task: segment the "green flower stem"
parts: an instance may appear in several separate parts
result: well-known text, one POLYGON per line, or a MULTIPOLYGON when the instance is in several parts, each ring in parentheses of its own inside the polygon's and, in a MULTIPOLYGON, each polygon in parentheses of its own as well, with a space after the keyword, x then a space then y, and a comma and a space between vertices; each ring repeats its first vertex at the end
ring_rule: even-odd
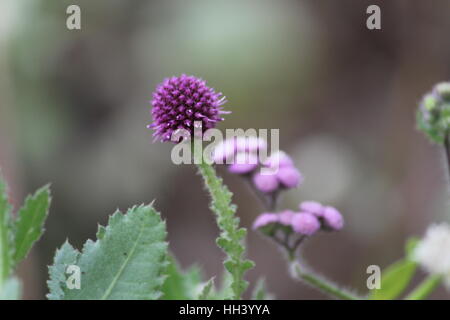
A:
POLYGON ((434 291, 441 282, 442 280, 442 276, 438 275, 429 275, 426 279, 413 290, 405 299, 408 300, 422 300, 424 299, 434 291))
POLYGON ((221 232, 217 242, 218 246, 224 251, 227 257, 224 263, 225 268, 231 275, 231 287, 233 295, 232 299, 240 299, 248 284, 243 278, 245 272, 254 266, 253 262, 244 258, 245 248, 242 243, 247 231, 239 226, 239 218, 235 217, 236 206, 231 203, 232 194, 217 175, 215 169, 209 164, 202 160, 197 166, 211 197, 211 210, 215 213, 218 226, 221 232))
POLYGON ((447 173, 450 180, 450 139, 448 131, 445 135, 444 142, 444 150, 446 157, 446 159, 447 173))
POLYGON ((349 292, 338 287, 334 284, 325 279, 318 276, 311 272, 308 272, 302 269, 298 263, 293 263, 294 277, 305 282, 314 287, 318 289, 324 293, 328 295, 339 299, 348 300, 363 300, 363 298, 355 295, 349 292))

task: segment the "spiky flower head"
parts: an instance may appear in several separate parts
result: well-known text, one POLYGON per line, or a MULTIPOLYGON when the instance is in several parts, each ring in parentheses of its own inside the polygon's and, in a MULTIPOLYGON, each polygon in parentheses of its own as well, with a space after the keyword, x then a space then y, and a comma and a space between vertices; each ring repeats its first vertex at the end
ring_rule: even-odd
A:
POLYGON ((430 93, 426 94, 423 98, 417 113, 417 118, 418 128, 422 131, 434 142, 440 144, 444 143, 446 137, 450 132, 450 82, 444 82, 436 85, 430 93))
MULTIPOLYGON (((147 127, 155 129, 154 138, 163 141, 167 141, 171 140, 173 133, 179 130, 187 130, 192 138, 194 132, 194 127, 195 123, 201 124, 202 132, 208 129, 215 127, 216 123, 223 120, 222 114, 229 113, 222 110, 222 106, 226 101, 224 96, 220 92, 216 93, 214 89, 207 86, 205 80, 184 74, 180 76, 168 78, 158 85, 153 95, 153 99, 151 103, 153 107, 152 111, 153 123, 147 127)), ((173 142, 179 143, 179 139, 173 142)))

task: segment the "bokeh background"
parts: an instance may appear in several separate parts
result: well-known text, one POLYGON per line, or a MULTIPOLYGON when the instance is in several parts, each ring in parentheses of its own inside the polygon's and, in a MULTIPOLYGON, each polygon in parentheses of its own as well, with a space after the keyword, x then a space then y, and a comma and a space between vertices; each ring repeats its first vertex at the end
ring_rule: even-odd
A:
MULTIPOLYGON (((415 110, 422 95, 437 82, 450 79, 450 2, 445 0, 365 1, 361 0, 247 1, 234 0, 220 1, 196 0, 143 1, 103 0, 89 1, 1 0, 0 5, 0 166, 11 187, 11 196, 15 204, 21 203, 26 194, 47 183, 52 183, 53 201, 46 232, 18 272, 24 280, 26 299, 43 299, 46 293, 47 265, 51 264, 54 250, 68 238, 78 248, 88 238, 94 238, 98 223, 105 224, 108 216, 116 210, 156 200, 156 206, 167 221, 171 248, 184 268, 196 262, 204 268, 205 279, 221 273, 223 253, 213 244, 218 231, 207 204, 208 198, 193 166, 176 166, 170 162, 171 145, 154 143, 146 125, 150 122, 149 103, 153 89, 164 77, 186 73, 202 77, 228 97, 227 109, 232 111, 219 128, 280 128, 281 147, 292 155, 306 179, 301 187, 286 194, 281 206, 294 209, 301 200, 316 200, 336 206, 345 215, 346 227, 341 233, 317 235, 304 248, 304 258, 320 272, 341 283, 365 292, 367 265, 374 264, 384 267, 404 254, 404 243, 408 237, 421 235, 431 222, 450 220, 446 168, 441 148, 430 144, 415 128, 415 110), (371 31, 366 28, 366 7, 377 3, 382 9, 382 30, 371 31), (66 30, 66 9, 69 4, 79 4, 82 12, 82 30, 66 30)), ((279 299, 323 299, 323 295, 290 279, 282 256, 271 242, 251 230, 248 237, 248 254, 257 264, 247 277, 253 283, 264 275, 272 293, 279 299)), ((241 181, 220 168, 220 172, 233 192, 242 225, 249 227, 262 209, 241 181)), ((448 293, 441 289, 433 294, 432 298, 449 298, 448 293)), ((414 282, 424 276, 420 272, 414 282)))

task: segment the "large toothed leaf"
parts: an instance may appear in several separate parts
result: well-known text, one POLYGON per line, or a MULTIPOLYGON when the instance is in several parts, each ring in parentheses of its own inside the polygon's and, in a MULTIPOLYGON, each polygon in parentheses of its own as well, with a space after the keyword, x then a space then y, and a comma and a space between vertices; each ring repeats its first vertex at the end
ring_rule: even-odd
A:
POLYGON ((164 273, 167 266, 167 245, 165 241, 166 233, 165 223, 161 220, 160 215, 150 206, 139 206, 131 209, 124 215, 118 212, 111 216, 107 227, 101 227, 97 235, 97 241, 88 240, 85 244, 83 250, 78 256, 74 264, 80 268, 81 274, 80 289, 68 289, 65 283, 67 274, 60 278, 60 270, 66 270, 69 263, 61 257, 66 254, 73 257, 74 251, 61 248, 55 258, 55 263, 50 269, 51 279, 49 283, 50 296, 58 298, 69 299, 156 299, 161 296, 161 290, 164 280, 164 273), (62 289, 63 296, 58 292, 58 288, 62 289), (59 283, 59 287, 54 285, 55 281, 59 283))
POLYGON ((8 201, 7 192, 7 188, 0 174, 0 288, 3 282, 7 279, 11 271, 12 267, 12 254, 13 252, 11 228, 11 206, 8 201))
POLYGON ((53 265, 49 267, 49 272, 50 278, 47 282, 50 292, 47 296, 48 299, 53 300, 60 300, 64 299, 65 291, 67 289, 66 282, 66 270, 69 265, 76 265, 80 253, 75 249, 66 241, 61 248, 57 250, 54 258, 53 265))
POLYGON ((16 264, 26 257, 32 246, 41 236, 44 230, 43 225, 48 214, 48 210, 50 205, 50 191, 48 186, 45 186, 37 191, 33 196, 28 196, 22 208, 18 212, 17 220, 15 222, 15 250, 13 258, 15 264, 16 264))

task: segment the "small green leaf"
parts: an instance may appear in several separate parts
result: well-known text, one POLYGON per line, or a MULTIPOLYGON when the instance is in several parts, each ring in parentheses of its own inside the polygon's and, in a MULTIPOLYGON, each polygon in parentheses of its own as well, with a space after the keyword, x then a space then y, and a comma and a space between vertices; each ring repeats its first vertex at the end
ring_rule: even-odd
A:
POLYGON ((88 240, 85 244, 82 252, 77 255, 75 250, 64 245, 55 257, 55 263, 50 269, 50 279, 49 283, 50 293, 49 297, 62 298, 69 300, 106 299, 118 300, 131 299, 158 299, 161 295, 161 289, 165 278, 164 274, 167 266, 167 245, 165 241, 166 233, 165 223, 161 220, 160 215, 150 206, 139 206, 131 209, 124 215, 118 212, 110 217, 108 226, 104 229, 100 228, 98 241, 88 240), (81 271, 80 289, 70 289, 65 286, 66 276, 64 272, 68 264, 73 264, 79 267, 81 271))
POLYGON ((19 300, 21 296, 21 293, 22 287, 21 283, 17 278, 13 277, 8 279, 7 279, 2 288, 0 288, 0 300, 19 300))
POLYGON ((198 296, 198 300, 207 300, 213 288, 214 284, 214 278, 211 278, 203 287, 199 295, 198 296))
POLYGON ((380 289, 373 290, 369 298, 373 300, 391 300, 396 298, 404 291, 411 280, 416 270, 417 264, 409 259, 404 259, 399 261, 398 261, 387 268, 382 274, 381 281, 381 285, 380 289))
POLYGON ((267 293, 266 284, 264 279, 262 278, 258 280, 258 281, 256 284, 252 293, 252 300, 270 300, 273 298, 271 294, 267 293))
POLYGON ((166 270, 167 277, 161 290, 162 292, 162 299, 167 300, 191 300, 195 299, 198 288, 201 284, 201 273, 198 267, 192 267, 185 272, 182 271, 178 264, 173 256, 169 256, 169 264, 166 270))
POLYGON ((15 264, 16 264, 26 257, 32 246, 40 237, 44 231, 43 227, 46 217, 47 217, 51 199, 50 194, 49 186, 45 186, 37 191, 33 196, 28 196, 23 207, 19 210, 17 219, 15 222, 15 250, 13 258, 15 264))

